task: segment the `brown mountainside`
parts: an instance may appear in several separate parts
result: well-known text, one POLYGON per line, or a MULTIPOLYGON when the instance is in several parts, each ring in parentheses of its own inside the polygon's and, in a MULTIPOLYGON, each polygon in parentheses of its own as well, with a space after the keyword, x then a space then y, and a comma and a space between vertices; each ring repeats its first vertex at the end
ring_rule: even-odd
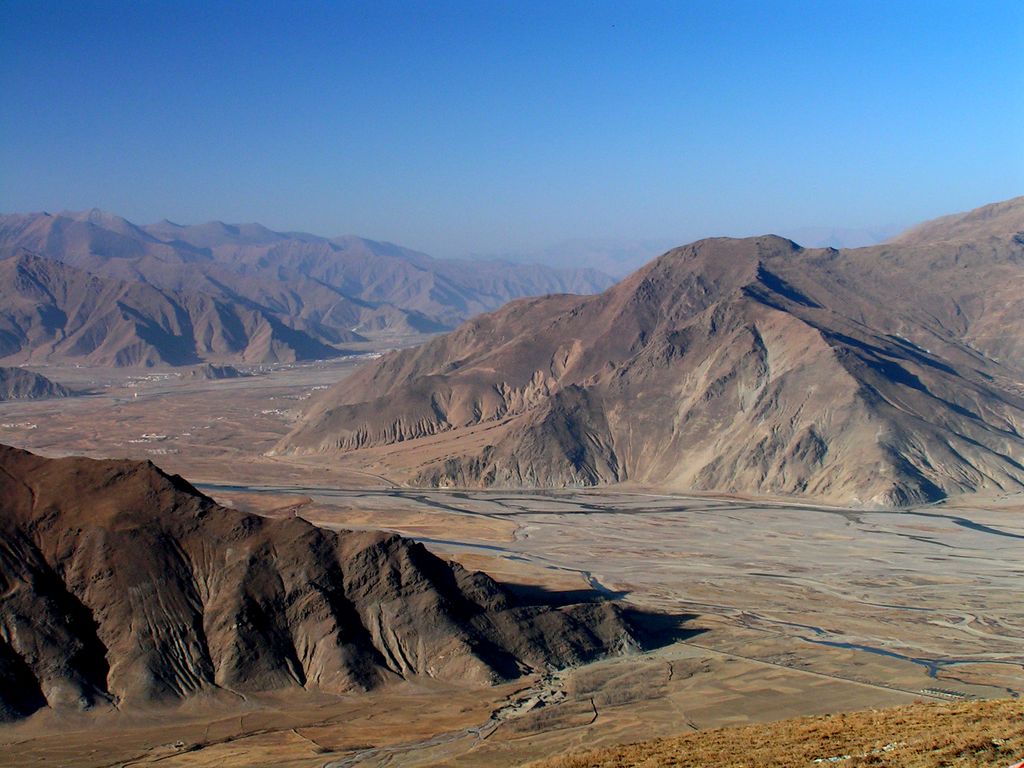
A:
POLYGON ((440 560, 419 544, 381 532, 328 532, 299 518, 268 519, 220 507, 177 476, 168 476, 150 463, 45 458, 0 445, 0 720, 25 716, 41 708, 85 708, 112 703, 122 708, 227 691, 241 693, 293 687, 338 692, 357 691, 413 676, 486 683, 630 648, 635 642, 616 605, 604 602, 558 607, 522 604, 488 577, 440 560))
POLYGON ((847 503, 906 504, 963 492, 1013 490, 1024 487, 1024 314, 1024 237, 1002 230, 1024 203, 1021 198, 987 221, 993 234, 963 240, 888 244, 855 250, 805 249, 779 237, 704 240, 667 253, 603 294, 590 297, 559 296, 515 302, 418 348, 391 354, 368 366, 324 396, 277 449, 283 452, 346 452, 392 444, 409 482, 443 485, 554 486, 629 481, 672 488, 813 495, 847 503), (485 436, 468 442, 458 438, 478 425, 489 426, 485 436), (451 441, 417 439, 450 432, 451 441))
POLYGON ((102 277, 23 251, 0 262, 0 360, 7 362, 75 362, 102 366, 175 365, 192 364, 205 360, 262 363, 324 358, 339 354, 335 349, 278 321, 274 315, 201 293, 172 291, 140 283, 102 277))

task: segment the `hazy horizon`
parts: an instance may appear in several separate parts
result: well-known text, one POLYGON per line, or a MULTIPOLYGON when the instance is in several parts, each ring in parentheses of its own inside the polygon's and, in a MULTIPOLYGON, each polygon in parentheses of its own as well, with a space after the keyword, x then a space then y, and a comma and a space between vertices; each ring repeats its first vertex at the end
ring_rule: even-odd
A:
MULTIPOLYGON (((453 254, 426 254, 433 257, 478 260, 490 260, 564 267, 592 268, 618 279, 623 277, 668 250, 707 237, 715 237, 720 233, 694 234, 686 239, 591 237, 567 239, 526 250, 479 251, 453 254)), ((904 231, 920 221, 905 225, 894 225, 866 228, 822 227, 808 227, 723 235, 741 237, 769 234, 780 235, 806 247, 856 248, 880 243, 904 231)), ((184 227, 215 225, 231 227, 265 226, 261 221, 226 221, 214 218, 191 222, 173 221, 164 217, 158 220, 134 221, 122 216, 130 224, 146 229, 166 223, 184 227)), ((93 208, 80 210, 0 211, 0 215, 27 216, 51 215, 77 218, 90 217, 95 213, 105 216, 121 217, 119 212, 93 208)), ((364 237, 357 233, 329 233, 267 228, 281 235, 296 235, 338 240, 348 237, 364 237)), ((405 247, 404 244, 381 238, 377 242, 405 247)))
POLYGON ((1024 8, 1017 4, 909 3, 893 8, 884 4, 794 3, 772 8, 739 1, 700 8, 651 3, 628 9, 612 3, 496 6, 471 3, 205 6, 191 3, 8 3, 0 7, 0 78, 8 101, 0 116, 0 211, 104 209, 144 225, 165 218, 188 225, 207 221, 258 222, 278 231, 361 235, 442 256, 526 256, 577 240, 680 244, 703 236, 843 230, 891 232, 924 220, 1024 193, 1024 103, 1024 8))

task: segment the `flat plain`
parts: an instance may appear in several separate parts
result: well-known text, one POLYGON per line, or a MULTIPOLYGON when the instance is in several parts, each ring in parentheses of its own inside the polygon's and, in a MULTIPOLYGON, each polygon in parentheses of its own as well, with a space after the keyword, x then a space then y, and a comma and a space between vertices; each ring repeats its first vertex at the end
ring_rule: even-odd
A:
POLYGON ((666 494, 639 487, 543 492, 424 490, 399 487, 387 479, 386 464, 266 456, 317 392, 346 376, 361 359, 274 368, 252 377, 217 381, 183 379, 172 372, 46 368, 39 370, 62 384, 94 393, 70 399, 0 405, 0 441, 47 455, 83 454, 147 459, 184 476, 220 502, 268 515, 297 515, 330 528, 384 528, 415 537, 436 552, 526 590, 541 590, 566 599, 618 597, 637 609, 666 615, 651 631, 661 637, 657 648, 491 689, 412 682, 364 696, 197 702, 181 709, 61 719, 44 715, 0 730, 0 763, 12 765, 251 765, 255 749, 273 766, 511 765, 570 750, 623 743, 703 729, 914 702, 1003 697, 1024 691, 1024 607, 1019 598, 1024 576, 1024 499, 1020 495, 981 500, 967 498, 898 512, 822 506, 782 499, 666 494))

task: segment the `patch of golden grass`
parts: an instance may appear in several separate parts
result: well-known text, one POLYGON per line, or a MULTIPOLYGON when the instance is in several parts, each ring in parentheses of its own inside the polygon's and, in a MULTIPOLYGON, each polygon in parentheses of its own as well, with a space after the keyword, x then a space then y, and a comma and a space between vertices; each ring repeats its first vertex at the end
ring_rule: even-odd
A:
POLYGON ((751 726, 714 729, 671 738, 559 757, 531 764, 532 768, 751 768, 830 768, 1001 768, 1024 758, 1024 702, 1016 699, 948 704, 917 704, 891 709, 802 718, 751 726))

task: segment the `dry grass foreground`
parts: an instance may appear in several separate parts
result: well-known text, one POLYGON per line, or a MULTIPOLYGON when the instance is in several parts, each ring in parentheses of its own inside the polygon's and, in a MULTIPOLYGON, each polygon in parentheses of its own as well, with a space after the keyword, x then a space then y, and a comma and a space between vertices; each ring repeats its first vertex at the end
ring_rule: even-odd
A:
POLYGON ((604 749, 532 763, 531 768, 751 768, 805 768, 816 766, 918 768, 1002 768, 1024 758, 1024 701, 1007 699, 953 704, 919 704, 883 710, 801 718, 751 726, 724 728, 687 734, 683 736, 604 749))

